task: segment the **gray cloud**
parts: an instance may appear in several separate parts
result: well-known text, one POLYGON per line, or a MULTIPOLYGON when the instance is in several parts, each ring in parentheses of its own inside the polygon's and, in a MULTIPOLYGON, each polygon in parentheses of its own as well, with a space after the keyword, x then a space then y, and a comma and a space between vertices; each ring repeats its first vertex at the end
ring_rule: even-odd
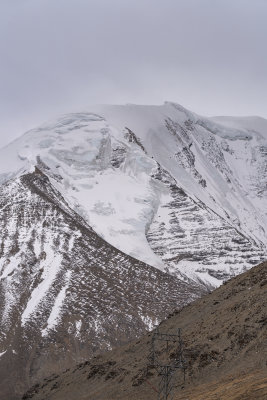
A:
POLYGON ((267 54, 265 50, 267 31, 267 1, 260 0, 57 0, 0 0, 0 145, 6 143, 24 131, 60 113, 86 108, 95 103, 132 103, 159 104, 166 100, 176 101, 192 110, 206 115, 225 114, 267 116, 267 54))

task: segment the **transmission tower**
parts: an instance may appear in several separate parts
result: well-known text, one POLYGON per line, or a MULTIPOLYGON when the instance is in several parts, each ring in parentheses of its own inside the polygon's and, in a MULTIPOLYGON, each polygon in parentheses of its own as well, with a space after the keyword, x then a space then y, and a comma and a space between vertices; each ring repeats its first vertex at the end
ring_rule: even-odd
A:
POLYGON ((148 368, 153 368, 157 371, 160 378, 158 389, 158 400, 172 400, 173 398, 172 392, 174 387, 174 375, 176 371, 180 369, 183 373, 183 379, 185 382, 185 375, 186 365, 183 353, 183 344, 181 336, 181 329, 178 329, 177 334, 160 333, 158 327, 152 334, 150 349, 148 357, 148 368), (171 361, 169 354, 169 344, 172 343, 176 348, 173 354, 175 356, 171 361), (159 343, 164 341, 166 345, 163 350, 159 348, 159 343))

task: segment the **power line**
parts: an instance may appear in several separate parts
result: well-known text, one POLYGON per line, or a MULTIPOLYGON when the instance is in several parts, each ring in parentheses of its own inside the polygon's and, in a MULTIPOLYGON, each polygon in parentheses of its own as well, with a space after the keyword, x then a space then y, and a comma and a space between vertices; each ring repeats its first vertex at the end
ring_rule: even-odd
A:
POLYGON ((186 365, 183 353, 183 342, 181 336, 181 330, 179 327, 177 334, 160 333, 158 328, 156 328, 152 335, 149 354, 148 357, 148 363, 147 368, 153 368, 157 371, 160 378, 158 389, 158 400, 172 400, 173 397, 172 394, 174 386, 174 378, 175 372, 179 369, 183 371, 183 379, 185 382, 185 377, 186 365), (171 360, 169 354, 169 343, 176 345, 176 351, 172 354, 175 354, 175 358, 171 360), (165 342, 164 351, 160 353, 158 348, 158 342, 165 342))

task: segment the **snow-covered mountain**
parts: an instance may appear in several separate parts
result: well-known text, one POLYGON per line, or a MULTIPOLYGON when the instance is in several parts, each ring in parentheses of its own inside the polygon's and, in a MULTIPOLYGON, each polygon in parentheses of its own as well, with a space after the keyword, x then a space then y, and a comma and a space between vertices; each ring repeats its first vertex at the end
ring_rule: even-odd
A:
POLYGON ((3 377, 0 391, 11 399, 46 373, 67 367, 73 362, 87 358, 99 349, 108 349, 139 335, 173 310, 201 295, 204 290, 218 286, 225 280, 266 259, 267 247, 267 121, 258 117, 244 118, 217 117, 211 119, 203 118, 173 103, 166 103, 161 106, 93 106, 89 111, 67 115, 28 132, 0 151, 0 372, 3 377), (17 386, 13 382, 16 374, 17 386))
POLYGON ((166 103, 162 106, 104 106, 94 107, 92 112, 67 115, 29 132, 1 151, 1 171, 0 179, 2 183, 30 171, 37 165, 49 178, 51 183, 61 194, 70 207, 86 221, 99 236, 123 252, 160 269, 168 271, 184 279, 190 278, 217 287, 223 279, 241 272, 260 261, 266 254, 267 233, 265 228, 267 224, 267 121, 258 117, 244 118, 203 118, 173 103, 166 103))

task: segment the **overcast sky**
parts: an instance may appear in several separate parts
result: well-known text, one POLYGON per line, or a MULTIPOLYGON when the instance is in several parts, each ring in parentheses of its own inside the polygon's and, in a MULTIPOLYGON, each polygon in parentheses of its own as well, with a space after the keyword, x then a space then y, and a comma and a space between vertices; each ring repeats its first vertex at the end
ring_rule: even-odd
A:
POLYGON ((90 104, 117 103, 162 104, 165 100, 174 101, 198 113, 205 115, 260 115, 267 118, 267 0, 0 0, 0 145, 5 144, 25 131, 59 114, 80 109, 90 109, 90 104))

